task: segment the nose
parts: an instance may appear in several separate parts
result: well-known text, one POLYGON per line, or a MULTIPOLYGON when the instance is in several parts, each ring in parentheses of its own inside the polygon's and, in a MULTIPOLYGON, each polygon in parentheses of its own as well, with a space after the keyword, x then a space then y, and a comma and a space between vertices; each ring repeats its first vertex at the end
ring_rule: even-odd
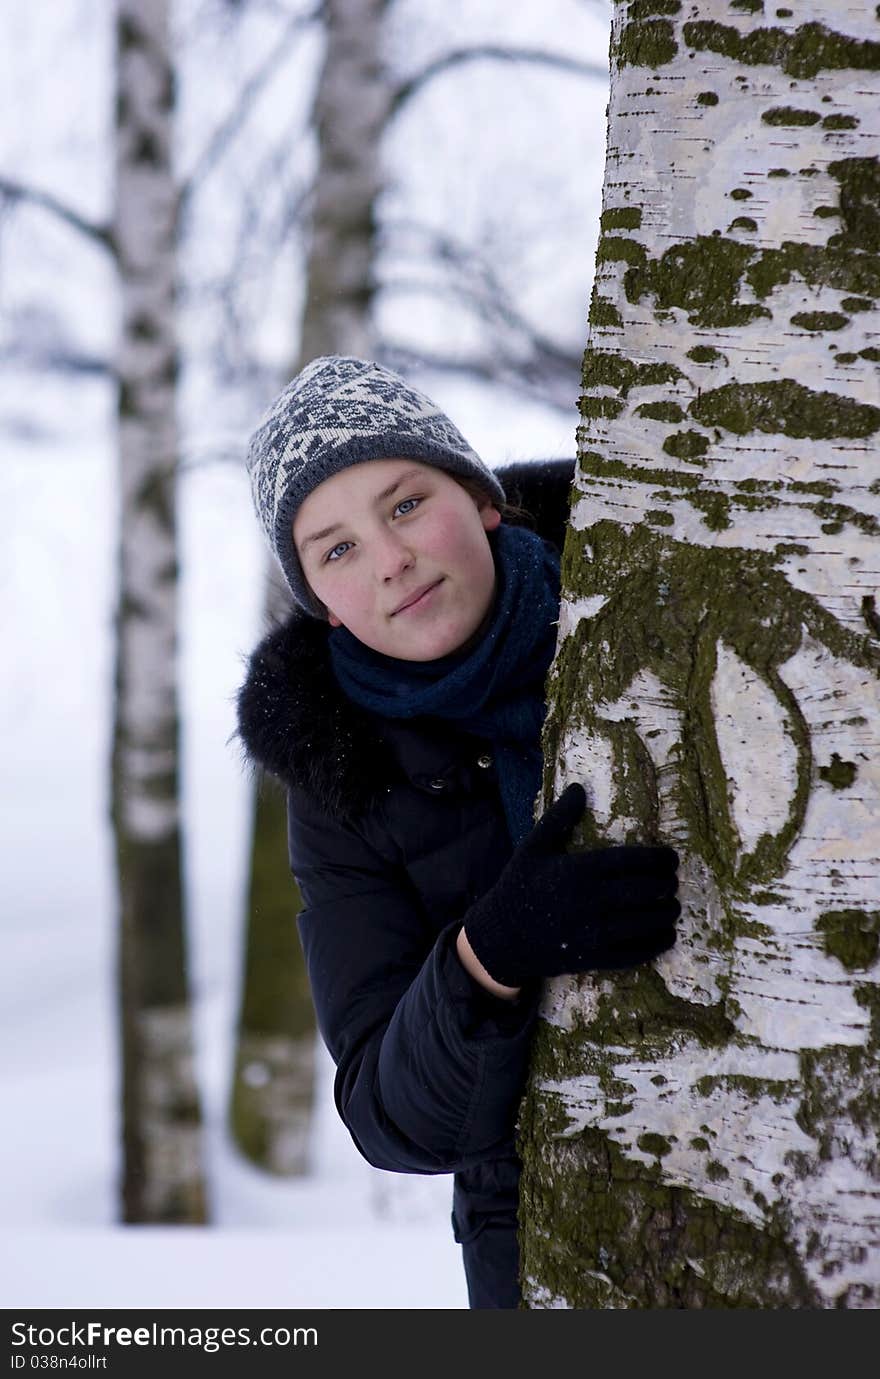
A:
POLYGON ((386 583, 396 578, 414 564, 414 556, 411 550, 399 532, 385 528, 377 538, 374 551, 374 567, 377 577, 381 582, 386 583))

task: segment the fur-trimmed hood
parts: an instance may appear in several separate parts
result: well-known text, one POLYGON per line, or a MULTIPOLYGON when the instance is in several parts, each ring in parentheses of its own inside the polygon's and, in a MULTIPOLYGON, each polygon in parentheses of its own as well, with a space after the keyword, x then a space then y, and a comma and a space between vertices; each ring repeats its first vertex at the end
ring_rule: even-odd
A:
MULTIPOLYGON (((250 657, 246 677, 237 695, 238 735, 247 761, 277 777, 284 785, 302 787, 328 814, 349 819, 374 803, 399 775, 401 754, 407 762, 407 773, 442 774, 453 753, 451 742, 438 732, 434 754, 426 750, 425 735, 414 732, 411 724, 382 721, 348 699, 335 681, 329 653, 329 625, 296 610, 264 636, 250 657), (389 729, 399 750, 389 751, 389 729)), ((510 504, 524 508, 534 520, 527 524, 561 549, 568 517, 569 495, 574 475, 574 460, 520 462, 496 470, 510 504)))

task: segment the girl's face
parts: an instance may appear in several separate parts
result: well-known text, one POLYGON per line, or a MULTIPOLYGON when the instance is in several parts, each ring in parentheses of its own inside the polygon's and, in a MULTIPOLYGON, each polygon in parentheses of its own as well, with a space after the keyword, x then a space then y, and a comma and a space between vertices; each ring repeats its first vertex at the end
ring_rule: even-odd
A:
POLYGON ((492 605, 496 573, 487 533, 499 526, 502 518, 487 496, 482 506, 445 471, 408 459, 392 458, 358 463, 321 482, 302 503, 293 522, 293 539, 309 586, 327 609, 331 626, 343 625, 363 643, 380 653, 403 660, 430 661, 455 651, 475 633, 492 605))

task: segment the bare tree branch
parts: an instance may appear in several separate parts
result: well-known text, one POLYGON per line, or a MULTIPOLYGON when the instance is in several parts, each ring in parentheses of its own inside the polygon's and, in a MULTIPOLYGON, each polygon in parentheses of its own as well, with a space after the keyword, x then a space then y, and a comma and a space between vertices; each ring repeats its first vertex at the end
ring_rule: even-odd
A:
POLYGON ((49 372, 68 374, 112 377, 115 371, 112 362, 105 357, 62 345, 55 347, 49 346, 33 350, 16 342, 0 351, 0 360, 4 367, 13 367, 32 371, 37 374, 49 372))
POLYGON ((293 16, 285 27, 279 40, 242 88, 237 103, 210 137, 206 145, 181 184, 179 196, 179 212, 181 217, 186 214, 193 194, 222 156, 225 150, 246 122, 259 96, 289 54, 292 40, 299 31, 315 22, 321 16, 322 6, 318 4, 305 13, 293 16))
POLYGON ((0 198, 9 205, 24 204, 40 207, 111 252, 116 253, 110 225, 90 221, 51 193, 21 183, 14 179, 0 176, 0 198))
POLYGON ((489 60, 512 63, 531 63, 545 66, 595 80, 608 81, 609 70, 606 65, 580 61, 552 51, 528 48, 518 48, 496 45, 476 45, 472 47, 454 50, 435 60, 411 77, 399 84, 392 103, 392 116, 396 115, 405 103, 429 82, 439 75, 466 62, 489 60))
POLYGON ((555 366, 549 371, 539 356, 528 359, 510 359, 502 354, 464 353, 455 354, 435 353, 416 347, 387 341, 378 354, 379 362, 409 377, 423 368, 509 388, 521 398, 526 397, 572 418, 572 449, 574 449, 574 427, 577 420, 577 399, 579 391, 580 358, 570 360, 568 379, 555 366))
MULTIPOLYGON (((409 279, 397 274, 392 278, 380 278, 383 291, 439 294, 446 298, 452 293, 471 311, 490 326, 505 360, 505 367, 514 367, 519 378, 521 365, 529 376, 539 377, 541 387, 555 389, 555 379, 562 380, 567 391, 569 378, 578 376, 582 352, 568 350, 545 335, 519 310, 491 264, 472 248, 438 229, 412 220, 394 222, 384 228, 383 249, 388 250, 387 240, 397 233, 416 234, 426 248, 429 261, 448 265, 457 276, 457 280, 436 282, 414 276, 409 279)), ((399 250, 388 255, 398 263, 405 255, 399 250)))
MULTIPOLYGON (((222 325, 215 334, 214 363, 220 379, 227 385, 255 379, 263 383, 263 370, 252 363, 253 338, 263 305, 252 295, 254 283, 262 280, 266 259, 274 258, 287 247, 313 193, 312 183, 291 170, 290 139, 286 135, 253 168, 249 184, 241 188, 238 204, 239 219, 227 266, 217 273, 199 277, 191 273, 178 298, 183 308, 213 302, 222 325), (271 199, 262 190, 268 186, 274 190, 271 199)), ((277 381, 272 378, 269 387, 277 381)))
POLYGON ((446 304, 453 295, 490 326, 490 334, 485 353, 479 349, 468 354, 460 351, 434 355, 413 346, 385 343, 385 352, 404 361, 413 360, 509 386, 563 412, 571 411, 578 396, 582 355, 580 350, 568 349, 543 336, 526 321, 511 310, 510 314, 512 329, 499 329, 497 323, 467 285, 421 281, 414 279, 397 278, 383 283, 383 291, 437 296, 446 304))

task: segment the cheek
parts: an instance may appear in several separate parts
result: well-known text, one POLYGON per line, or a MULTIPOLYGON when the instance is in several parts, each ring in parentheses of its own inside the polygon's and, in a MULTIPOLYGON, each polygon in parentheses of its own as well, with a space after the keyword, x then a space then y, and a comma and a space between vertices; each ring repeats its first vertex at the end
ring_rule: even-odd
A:
POLYGON ((322 600, 330 613, 347 625, 363 614, 365 606, 362 583, 340 579, 325 581, 325 593, 322 600))
POLYGON ((461 570, 478 575, 486 571, 495 573, 490 547, 482 526, 476 529, 469 523, 463 521, 459 513, 450 513, 443 516, 432 530, 430 541, 430 553, 441 563, 446 562, 461 570))
POLYGON ((357 612, 357 600, 352 598, 343 585, 332 586, 331 582, 329 586, 324 586, 324 592, 319 594, 320 599, 327 611, 327 617, 331 627, 337 627, 340 622, 348 622, 350 617, 357 612))

